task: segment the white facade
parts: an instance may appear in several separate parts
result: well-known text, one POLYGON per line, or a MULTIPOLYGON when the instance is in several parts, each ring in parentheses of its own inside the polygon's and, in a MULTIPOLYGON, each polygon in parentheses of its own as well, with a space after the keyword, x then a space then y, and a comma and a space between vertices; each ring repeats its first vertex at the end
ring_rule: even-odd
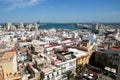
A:
POLYGON ((14 54, 12 65, 13 63, 13 68, 14 72, 17 72, 17 60, 16 51, 14 54))
POLYGON ((45 77, 44 80, 61 80, 62 76, 62 73, 60 68, 57 69, 47 73, 45 73, 45 77))
POLYGON ((60 68, 54 70, 47 73, 45 73, 45 77, 44 80, 64 80, 63 76, 63 72, 64 73, 68 70, 70 70, 75 71, 76 67, 76 59, 72 59, 67 61, 66 61, 59 64, 55 64, 60 68))
POLYGON ((67 60, 64 62, 57 64, 56 65, 60 67, 62 72, 63 73, 64 73, 68 70, 73 70, 73 72, 76 68, 76 58, 69 60, 67 60))

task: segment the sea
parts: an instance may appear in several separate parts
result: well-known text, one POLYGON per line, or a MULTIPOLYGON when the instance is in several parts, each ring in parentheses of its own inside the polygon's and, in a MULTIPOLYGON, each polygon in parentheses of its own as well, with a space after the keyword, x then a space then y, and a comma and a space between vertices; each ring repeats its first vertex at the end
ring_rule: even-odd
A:
POLYGON ((49 29, 53 28, 58 29, 66 29, 73 30, 84 29, 82 27, 80 28, 76 27, 76 24, 74 23, 45 23, 47 24, 43 23, 45 24, 40 24, 39 29, 49 29))

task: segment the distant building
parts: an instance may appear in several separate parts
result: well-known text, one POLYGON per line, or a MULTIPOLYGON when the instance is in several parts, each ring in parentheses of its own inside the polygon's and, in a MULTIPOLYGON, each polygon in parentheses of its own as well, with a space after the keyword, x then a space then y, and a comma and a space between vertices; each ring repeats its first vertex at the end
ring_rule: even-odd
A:
POLYGON ((20 28, 24 28, 24 24, 22 23, 19 24, 20 28))
POLYGON ((37 31, 39 26, 37 23, 33 23, 35 24, 29 24, 26 26, 27 30, 32 31, 37 31))
POLYGON ((6 23, 4 28, 8 31, 15 30, 16 30, 16 27, 10 23, 8 23, 10 22, 6 23))
POLYGON ((96 23, 95 26, 95 30, 99 30, 99 23, 96 23))

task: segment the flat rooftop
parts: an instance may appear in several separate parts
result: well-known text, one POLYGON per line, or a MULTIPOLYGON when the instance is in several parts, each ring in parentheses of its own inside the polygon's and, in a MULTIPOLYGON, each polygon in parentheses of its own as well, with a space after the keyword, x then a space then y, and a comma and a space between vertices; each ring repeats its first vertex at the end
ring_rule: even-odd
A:
POLYGON ((58 68, 55 66, 49 65, 51 66, 49 66, 42 68, 42 70, 44 73, 48 73, 58 68))
POLYGON ((73 48, 69 48, 68 50, 69 52, 73 52, 73 55, 77 57, 83 56, 87 55, 87 52, 85 51, 80 50, 73 48))

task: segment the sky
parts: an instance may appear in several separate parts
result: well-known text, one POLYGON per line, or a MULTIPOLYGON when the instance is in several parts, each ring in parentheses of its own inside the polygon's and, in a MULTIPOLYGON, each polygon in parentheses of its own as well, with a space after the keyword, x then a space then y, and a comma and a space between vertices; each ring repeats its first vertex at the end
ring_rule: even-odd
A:
POLYGON ((120 22, 120 0, 0 0, 0 23, 9 22, 38 22, 36 21, 40 20, 40 22, 62 22, 66 23, 71 22, 120 22))

